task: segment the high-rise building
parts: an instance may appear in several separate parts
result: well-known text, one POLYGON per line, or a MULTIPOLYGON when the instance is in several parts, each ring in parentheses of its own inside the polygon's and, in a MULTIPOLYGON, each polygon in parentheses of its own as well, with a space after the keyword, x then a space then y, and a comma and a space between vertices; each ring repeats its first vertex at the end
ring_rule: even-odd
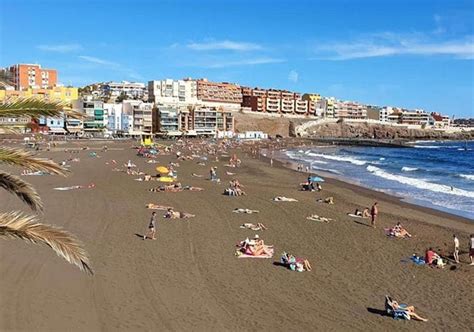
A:
POLYGON ((248 108, 254 112, 278 113, 292 115, 293 114, 303 115, 308 114, 308 103, 306 100, 302 100, 300 94, 284 90, 252 88, 242 86, 242 107, 248 108))
POLYGON ((148 82, 148 90, 149 100, 154 102, 157 104, 181 104, 192 105, 198 103, 197 94, 197 81, 190 79, 179 80, 167 79, 165 80, 156 80, 148 82))
POLYGON ((53 69, 44 69, 38 64, 16 64, 4 69, 8 74, 10 79, 16 90, 37 89, 46 89, 55 87, 57 84, 57 71, 53 69))

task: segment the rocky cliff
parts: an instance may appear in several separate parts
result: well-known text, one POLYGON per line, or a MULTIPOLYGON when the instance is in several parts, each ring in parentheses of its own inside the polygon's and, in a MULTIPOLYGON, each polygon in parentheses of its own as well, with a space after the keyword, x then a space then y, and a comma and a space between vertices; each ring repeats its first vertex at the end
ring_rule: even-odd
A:
POLYGON ((438 130, 428 129, 411 129, 403 127, 376 124, 339 122, 340 123, 324 123, 309 127, 305 131, 307 135, 314 137, 334 137, 357 138, 400 139, 474 139, 474 131, 454 132, 452 133, 438 130))

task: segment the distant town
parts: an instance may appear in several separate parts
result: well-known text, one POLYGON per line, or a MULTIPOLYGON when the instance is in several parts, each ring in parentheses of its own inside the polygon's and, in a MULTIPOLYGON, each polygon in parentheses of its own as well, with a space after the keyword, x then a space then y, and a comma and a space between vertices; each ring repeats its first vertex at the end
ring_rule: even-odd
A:
POLYGON ((58 81, 58 72, 54 69, 44 69, 38 64, 16 64, 1 70, 3 81, 0 85, 0 102, 10 101, 20 98, 40 98, 44 100, 62 102, 67 106, 84 113, 83 119, 61 118, 0 118, 0 126, 5 125, 14 126, 24 132, 39 132, 62 135, 66 134, 86 137, 101 136, 132 136, 144 134, 153 134, 165 136, 194 136, 233 137, 237 130, 235 120, 236 114, 273 118, 292 118, 304 120, 363 122, 404 126, 412 128, 432 128, 440 130, 457 127, 474 128, 474 119, 452 119, 448 116, 419 109, 408 109, 400 107, 368 105, 353 101, 345 101, 332 97, 326 97, 314 92, 302 93, 270 88, 248 87, 226 82, 212 82, 205 79, 174 79, 152 80, 147 83, 131 82, 107 82, 91 84, 80 88, 60 85, 58 81))

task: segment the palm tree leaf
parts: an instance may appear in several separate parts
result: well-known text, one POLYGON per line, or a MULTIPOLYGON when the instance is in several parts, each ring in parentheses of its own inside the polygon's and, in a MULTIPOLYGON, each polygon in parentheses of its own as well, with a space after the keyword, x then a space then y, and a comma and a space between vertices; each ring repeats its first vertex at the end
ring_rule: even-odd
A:
POLYGON ((39 223, 35 216, 27 215, 19 212, 0 213, 0 237, 9 238, 17 238, 37 244, 45 244, 52 248, 58 256, 63 258, 70 263, 77 266, 81 270, 93 276, 93 272, 87 254, 82 245, 74 236, 62 229, 55 226, 39 223))
POLYGON ((49 101, 39 98, 32 97, 28 98, 20 98, 12 100, 8 100, 4 103, 0 103, 0 117, 14 117, 29 116, 37 118, 42 116, 51 117, 62 117, 63 113, 71 118, 81 118, 84 113, 70 109, 65 102, 59 101, 49 101))
POLYGON ((24 181, 20 178, 16 176, 0 171, 0 187, 15 195, 28 205, 34 211, 43 211, 43 205, 40 197, 36 190, 28 183, 24 181))
POLYGON ((6 163, 12 165, 25 167, 32 170, 43 171, 55 174, 64 175, 68 171, 54 162, 50 160, 35 157, 29 152, 18 149, 6 147, 0 147, 0 162, 6 163))

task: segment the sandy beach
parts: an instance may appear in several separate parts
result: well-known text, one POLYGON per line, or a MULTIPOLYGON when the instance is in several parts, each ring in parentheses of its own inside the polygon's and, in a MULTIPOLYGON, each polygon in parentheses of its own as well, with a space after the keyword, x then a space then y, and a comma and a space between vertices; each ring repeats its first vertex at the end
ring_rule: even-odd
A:
MULTIPOLYGON (((76 143, 63 144, 53 151, 40 151, 39 156, 52 158, 58 162, 66 158, 80 158, 80 162, 70 162, 70 176, 28 176, 24 178, 35 186, 44 201, 45 211, 40 218, 43 222, 61 226, 75 234, 84 243, 96 275, 88 276, 59 258, 48 248, 15 240, 1 241, 0 330, 75 331, 147 330, 196 331, 251 330, 277 331, 379 330, 468 331, 472 329, 474 266, 468 266, 468 233, 474 233, 474 223, 466 219, 402 202, 397 198, 332 179, 325 181, 322 192, 299 192, 299 183, 306 181, 306 175, 287 168, 276 160, 271 168, 268 159, 250 154, 248 149, 238 148, 234 151, 243 162, 239 168, 225 168, 229 157, 209 157, 204 166, 197 164, 198 160, 179 161, 178 176, 180 183, 205 188, 202 192, 157 193, 147 191, 160 183, 134 181, 139 177, 111 170, 122 167, 129 159, 145 172, 153 174, 155 167, 177 161, 175 154, 157 157, 159 164, 148 164, 146 158, 137 157, 131 142, 108 143, 108 152, 99 151, 103 143, 81 142, 92 149, 74 154, 64 152, 64 148, 77 147, 76 143), (271 259, 239 259, 234 255, 236 243, 254 235, 254 231, 238 228, 242 223, 264 223, 269 229, 258 233, 265 243, 275 245, 275 256, 271 259), (461 241, 461 264, 449 264, 443 269, 415 265, 408 260, 412 254, 422 255, 430 245, 446 256, 451 257, 453 232, 461 241), (171 220, 162 218, 164 211, 157 211, 157 241, 142 240, 152 211, 145 208, 146 203, 164 204, 197 215, 193 219, 171 220), (414 321, 398 321, 384 315, 384 295, 415 306, 418 314, 429 319, 426 323, 414 321), (297 273, 275 264, 283 251, 307 258, 313 266, 313 271, 297 273), (380 213, 376 230, 368 226, 369 220, 351 218, 346 214, 369 205, 378 200, 380 213), (385 236, 384 228, 394 226, 399 220, 414 236, 410 239, 395 239, 385 236), (239 178, 248 196, 230 197, 222 194, 231 178, 239 178), (52 188, 95 183, 95 188, 58 192, 52 188), (207 180, 210 166, 216 166, 220 184, 207 180), (310 221, 305 218, 312 214, 333 218, 329 223, 310 221), (261 213, 251 215, 232 213, 235 208, 256 209, 261 213), (295 198, 299 202, 273 202, 275 195, 295 198), (315 199, 334 196, 335 205, 319 203, 315 199), (100 158, 89 157, 90 151, 96 151, 100 158), (192 173, 201 174, 203 178, 193 177, 192 173), (230 177, 225 171, 236 173, 230 177)), ((19 210, 30 212, 16 197, 0 190, 1 211, 19 210)), ((19 175, 22 169, 4 167, 19 175)))

